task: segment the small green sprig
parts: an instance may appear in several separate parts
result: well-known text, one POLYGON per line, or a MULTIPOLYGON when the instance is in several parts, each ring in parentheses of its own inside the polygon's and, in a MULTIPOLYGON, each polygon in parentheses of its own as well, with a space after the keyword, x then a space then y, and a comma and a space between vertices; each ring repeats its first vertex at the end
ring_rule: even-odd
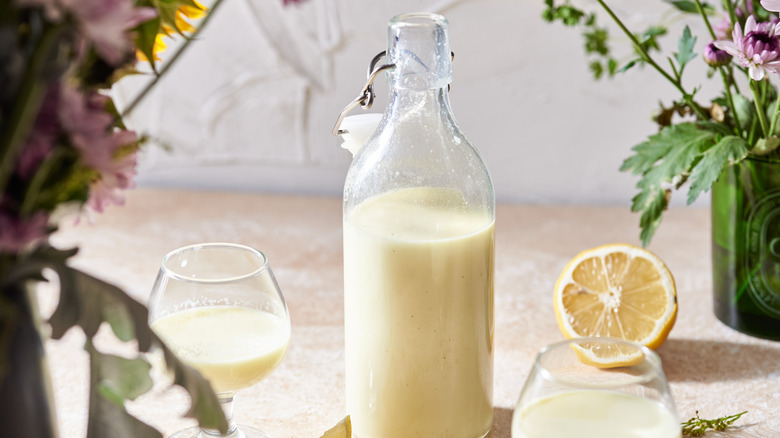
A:
POLYGON ((702 419, 699 415, 698 411, 696 411, 695 416, 682 424, 682 433, 686 436, 697 437, 704 436, 707 430, 710 429, 720 431, 724 430, 748 411, 744 411, 734 415, 721 417, 713 420, 702 419))

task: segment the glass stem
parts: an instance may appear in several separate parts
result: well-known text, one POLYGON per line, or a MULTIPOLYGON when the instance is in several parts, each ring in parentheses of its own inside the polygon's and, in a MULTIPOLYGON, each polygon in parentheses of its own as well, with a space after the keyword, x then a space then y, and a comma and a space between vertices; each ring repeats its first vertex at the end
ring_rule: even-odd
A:
POLYGON ((234 397, 232 396, 224 397, 220 396, 219 400, 228 424, 228 432, 223 436, 218 430, 203 428, 202 431, 204 437, 240 437, 239 432, 235 421, 233 417, 233 411, 234 397))

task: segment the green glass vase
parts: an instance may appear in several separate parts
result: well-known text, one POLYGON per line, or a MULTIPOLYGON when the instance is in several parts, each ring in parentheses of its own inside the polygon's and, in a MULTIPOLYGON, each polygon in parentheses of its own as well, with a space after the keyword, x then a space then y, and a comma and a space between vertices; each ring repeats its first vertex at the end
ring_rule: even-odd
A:
POLYGON ((711 216, 712 222, 712 264, 714 296, 714 313, 723 323, 743 333, 762 338, 780 340, 780 160, 772 158, 750 157, 737 164, 726 168, 712 188, 711 216))

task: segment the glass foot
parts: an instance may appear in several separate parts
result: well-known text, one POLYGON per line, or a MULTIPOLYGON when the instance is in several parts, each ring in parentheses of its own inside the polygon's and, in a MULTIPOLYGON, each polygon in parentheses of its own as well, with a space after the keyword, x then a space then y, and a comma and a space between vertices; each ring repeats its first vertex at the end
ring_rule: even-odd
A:
POLYGON ((178 432, 170 436, 169 438, 271 438, 269 435, 262 431, 246 426, 239 425, 233 433, 226 435, 213 434, 196 426, 178 432))

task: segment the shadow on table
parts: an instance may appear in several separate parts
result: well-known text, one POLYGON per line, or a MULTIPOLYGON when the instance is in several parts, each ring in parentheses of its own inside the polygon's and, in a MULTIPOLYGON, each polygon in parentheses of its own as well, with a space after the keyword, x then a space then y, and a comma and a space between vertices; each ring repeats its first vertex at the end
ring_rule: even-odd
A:
POLYGON ((662 358, 666 375, 669 381, 691 381, 708 382, 760 377, 775 373, 780 372, 780 342, 776 345, 755 345, 730 342, 706 340, 680 339, 668 339, 658 351, 662 358))
POLYGON ((510 438, 511 434, 511 423, 513 411, 511 408, 495 407, 494 410, 494 417, 493 426, 486 438, 510 438))

